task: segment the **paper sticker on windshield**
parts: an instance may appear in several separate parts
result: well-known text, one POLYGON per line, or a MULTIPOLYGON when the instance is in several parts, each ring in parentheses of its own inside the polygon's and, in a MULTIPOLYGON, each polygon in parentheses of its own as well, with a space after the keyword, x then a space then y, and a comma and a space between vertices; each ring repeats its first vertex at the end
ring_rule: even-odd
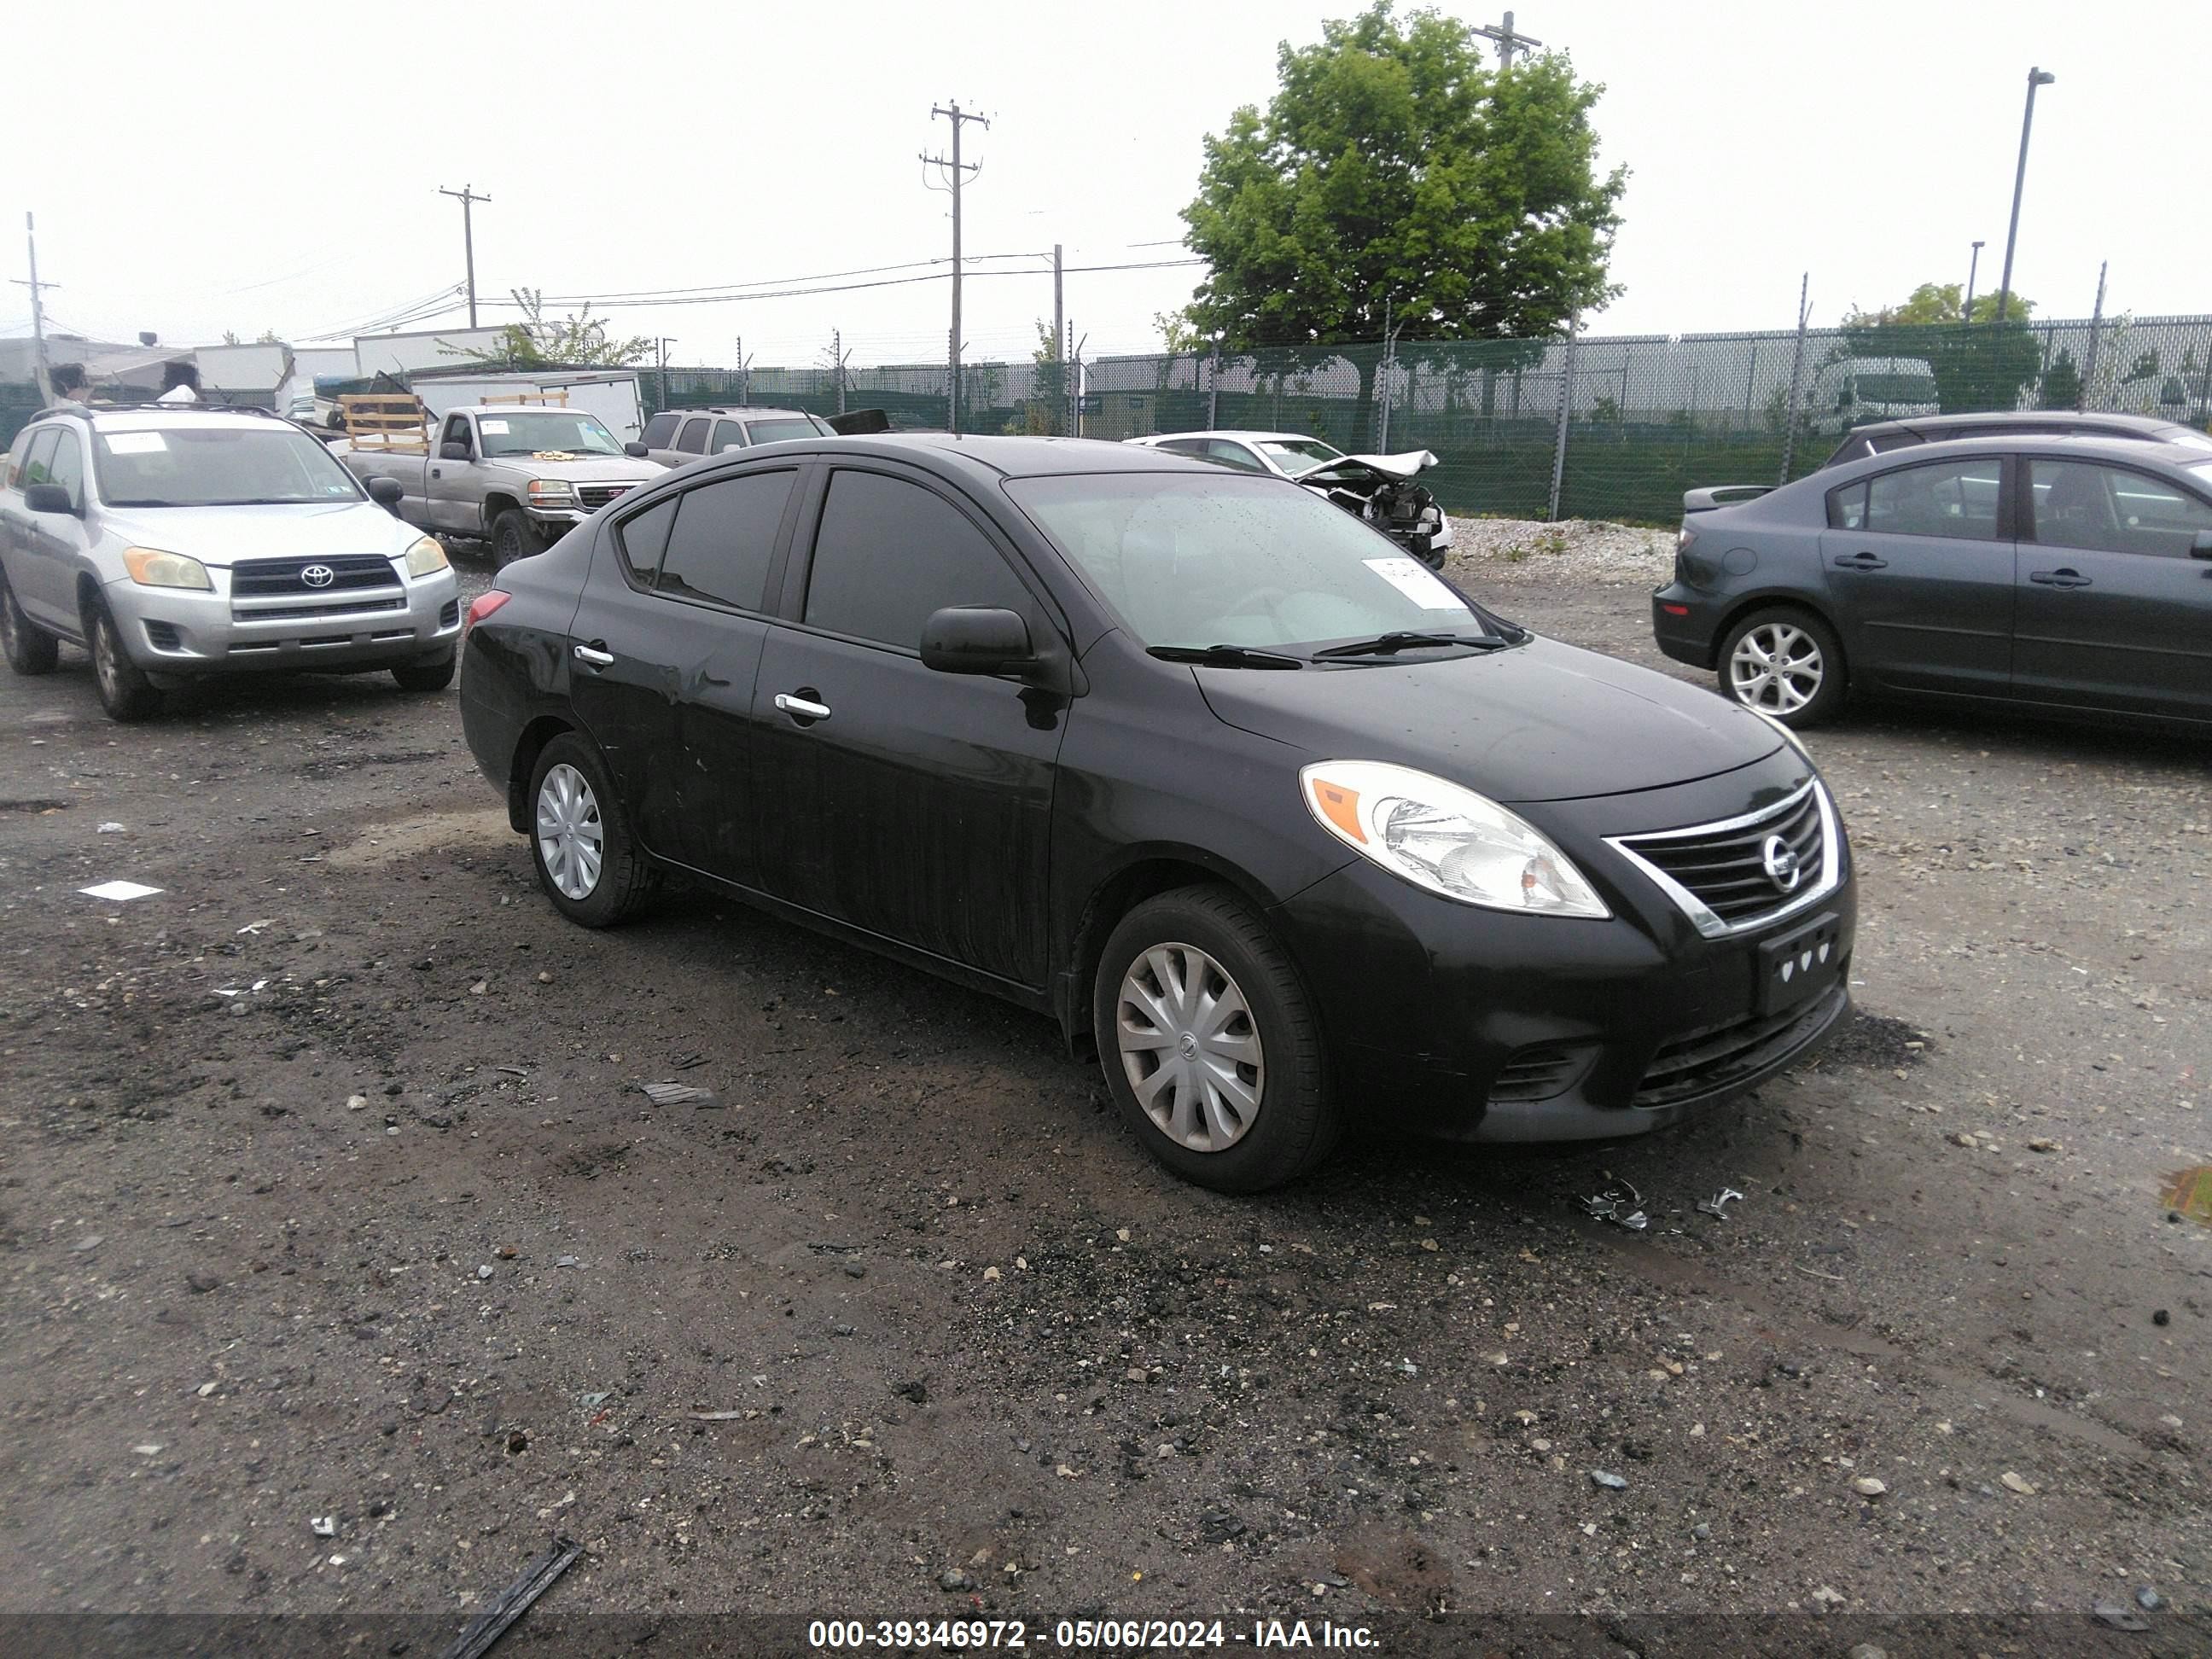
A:
POLYGON ((485 418, 479 421, 481 430, 486 434, 507 435, 510 430, 509 424, 506 420, 485 418))
POLYGON ((1466 609, 1464 602, 1437 578, 1411 556, 1365 559, 1364 564, 1425 610, 1461 611, 1466 609))
POLYGON ((110 453, 113 454, 137 454, 165 452, 166 447, 161 433, 155 431, 126 432, 104 434, 110 453))

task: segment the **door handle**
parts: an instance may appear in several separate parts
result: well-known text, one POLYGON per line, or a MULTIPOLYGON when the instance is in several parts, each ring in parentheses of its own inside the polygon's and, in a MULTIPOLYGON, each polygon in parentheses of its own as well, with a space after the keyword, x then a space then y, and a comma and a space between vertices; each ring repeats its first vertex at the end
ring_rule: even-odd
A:
POLYGON ((832 714, 830 708, 806 696, 787 693, 776 695, 774 699, 775 707, 798 720, 810 721, 827 720, 832 714))
POLYGON ((2081 575, 2071 568, 2063 568, 2054 570, 2031 572, 2030 580, 2037 584, 2064 589, 2084 587, 2093 585, 2093 580, 2081 575))
POLYGON ((1873 570, 1886 568, 1887 562, 1869 552, 1863 550, 1852 555, 1838 557, 1832 562, 1838 568, 1859 570, 1873 570))
POLYGON ((594 646, 579 643, 574 647, 574 654, 576 659, 595 668, 601 668, 613 665, 615 659, 613 654, 594 646))
POLYGON ((429 477, 433 478, 438 478, 442 477, 441 469, 434 468, 429 471, 429 477))

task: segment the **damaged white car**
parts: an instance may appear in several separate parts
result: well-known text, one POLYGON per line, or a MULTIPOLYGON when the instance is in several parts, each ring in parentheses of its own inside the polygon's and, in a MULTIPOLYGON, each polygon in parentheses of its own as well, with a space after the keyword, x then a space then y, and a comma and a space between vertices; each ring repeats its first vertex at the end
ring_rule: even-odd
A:
POLYGON ((1419 450, 1387 455, 1348 455, 1310 435, 1236 430, 1218 430, 1150 435, 1125 441, 1131 444, 1197 456, 1241 471, 1270 473, 1297 482, 1382 532, 1431 568, 1441 568, 1453 540, 1452 526, 1430 490, 1415 481, 1417 475, 1438 464, 1431 451, 1419 450))

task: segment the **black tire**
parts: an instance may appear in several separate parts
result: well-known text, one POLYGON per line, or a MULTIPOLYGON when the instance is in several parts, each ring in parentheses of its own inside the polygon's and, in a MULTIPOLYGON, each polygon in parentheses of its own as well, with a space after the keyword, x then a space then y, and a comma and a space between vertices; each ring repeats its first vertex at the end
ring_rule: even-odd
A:
POLYGON ((58 638, 36 626, 21 610, 6 579, 4 570, 0 570, 0 644, 10 668, 18 675, 34 676, 52 672, 58 661, 59 648, 58 638))
MULTIPOLYGON (((1220 886, 1189 886, 1158 895, 1133 908, 1112 931, 1102 954, 1093 991, 1094 1030, 1108 1087, 1146 1152, 1171 1172, 1195 1184, 1227 1193, 1254 1194, 1291 1182, 1327 1158, 1339 1137, 1341 1119, 1332 1090, 1319 1023, 1292 963, 1255 911, 1237 895, 1220 886), (1195 1147, 1158 1123, 1139 1099, 1132 1070, 1153 1076, 1168 1067, 1171 1053, 1197 1059, 1191 1032, 1177 1032, 1176 1048, 1125 1055, 1121 1032, 1123 983, 1137 972, 1140 988, 1161 991, 1161 976, 1145 965, 1154 951, 1164 951, 1193 990, 1215 969, 1243 994, 1245 1030, 1255 1039, 1261 1066, 1234 1065, 1234 1073, 1249 1087, 1257 1079, 1256 1100, 1218 1148, 1195 1147), (1195 963, 1193 951, 1212 959, 1210 965, 1195 963)), ((1188 1109, 1194 1131, 1204 1134, 1212 1113, 1181 1105, 1183 1086, 1172 1079, 1158 1093, 1177 1097, 1160 1107, 1172 1126, 1188 1109)), ((1232 1027, 1227 1041, 1242 1041, 1232 1027)))
POLYGON ((422 660, 394 666, 391 672, 401 690, 419 693, 436 692, 451 684, 456 669, 457 653, 449 653, 440 659, 422 660))
POLYGON ((502 569, 516 561, 534 556, 544 547, 526 515, 519 509, 510 509, 500 514, 492 526, 491 544, 495 569, 502 569))
POLYGON ((528 798, 529 841, 532 860, 541 886, 563 915, 584 927, 599 928, 615 925, 633 916, 659 888, 662 872, 642 856, 595 746, 574 732, 562 732, 546 744, 532 769, 528 798), (548 864, 547 837, 540 833, 541 814, 547 809, 546 781, 563 767, 577 776, 588 790, 592 810, 587 816, 599 836, 599 865, 587 891, 579 894, 548 864))
POLYGON ((1794 730, 1820 725, 1839 712, 1848 696, 1848 669, 1839 639, 1827 623, 1809 611, 1789 605, 1760 607, 1739 618, 1722 638, 1715 669, 1723 693, 1746 707, 1770 714, 1794 730), (1771 647, 1786 644, 1793 653, 1785 659, 1801 665, 1794 672, 1779 677, 1769 675, 1748 684, 1739 684, 1734 659, 1748 637, 1764 635, 1768 657, 1782 658, 1771 647), (1793 693, 1805 699, 1793 707, 1782 707, 1793 693))
POLYGON ((112 719, 120 723, 135 723, 149 719, 161 709, 163 696, 128 655, 118 627, 105 601, 95 596, 87 601, 85 616, 95 686, 103 708, 112 719))

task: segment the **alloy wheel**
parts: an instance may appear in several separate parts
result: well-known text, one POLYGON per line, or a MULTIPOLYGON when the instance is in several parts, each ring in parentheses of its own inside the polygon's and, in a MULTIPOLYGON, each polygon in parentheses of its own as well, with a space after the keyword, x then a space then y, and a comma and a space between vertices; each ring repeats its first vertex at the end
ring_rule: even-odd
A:
POLYGON ((599 805, 590 783, 577 769, 564 763, 549 769, 540 786, 536 809, 536 830, 539 854, 549 878, 565 898, 577 902, 588 898, 598 885, 604 858, 605 834, 599 805))
POLYGON ((1778 715, 1801 711, 1818 696, 1825 678, 1825 663, 1819 643, 1805 629, 1785 621, 1771 621, 1750 629, 1740 638, 1729 659, 1730 687, 1738 701, 1747 707, 1778 715))
POLYGON ((1253 1127, 1264 1098, 1265 1062, 1261 1040, 1243 993, 1220 963, 1203 951, 1188 944, 1167 943, 1149 948, 1129 966, 1117 997, 1115 1023, 1118 1049, 1136 1102, 1157 1127, 1179 1146, 1194 1152, 1220 1152, 1241 1139, 1253 1127))
POLYGON ((92 656, 94 672, 103 695, 111 703, 119 698, 121 690, 118 666, 119 643, 115 635, 113 622, 103 611, 95 617, 92 630, 92 656))

